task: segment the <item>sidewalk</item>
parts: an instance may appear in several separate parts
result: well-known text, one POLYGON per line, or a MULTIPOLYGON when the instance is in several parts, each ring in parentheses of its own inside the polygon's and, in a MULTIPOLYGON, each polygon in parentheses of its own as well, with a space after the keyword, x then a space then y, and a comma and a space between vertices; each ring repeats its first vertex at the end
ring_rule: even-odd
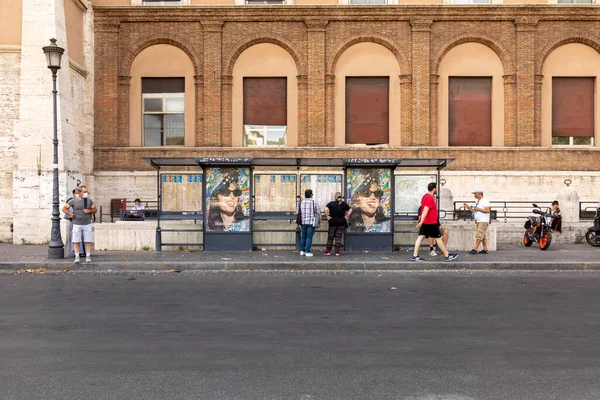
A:
POLYGON ((316 250, 312 258, 301 257, 298 253, 287 251, 226 252, 178 251, 167 251, 160 253, 149 251, 96 251, 92 253, 92 263, 73 264, 74 258, 70 257, 62 260, 47 260, 48 246, 18 245, 0 243, 0 270, 10 271, 43 268, 51 270, 96 271, 120 272, 124 271, 209 270, 404 270, 461 269, 485 270, 489 269, 542 270, 600 270, 600 249, 584 244, 558 244, 545 251, 541 251, 535 245, 529 248, 519 245, 505 245, 500 247, 498 251, 483 255, 472 255, 461 251, 457 260, 446 262, 442 256, 430 257, 423 247, 420 255, 425 258, 426 262, 411 262, 412 249, 390 253, 346 253, 338 257, 326 257, 316 250))

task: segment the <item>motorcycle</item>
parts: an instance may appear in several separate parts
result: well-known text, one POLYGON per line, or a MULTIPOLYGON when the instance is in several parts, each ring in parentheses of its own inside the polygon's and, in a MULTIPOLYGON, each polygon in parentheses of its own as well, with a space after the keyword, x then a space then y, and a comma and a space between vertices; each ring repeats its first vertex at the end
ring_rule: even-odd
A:
POLYGON ((587 242, 591 245, 595 247, 600 247, 600 207, 597 207, 594 219, 594 224, 592 227, 588 228, 587 232, 585 236, 587 242))
POLYGON ((532 205, 536 208, 531 211, 540 216, 529 216, 524 225, 525 231, 523 239, 523 242, 526 247, 530 247, 534 242, 538 243, 541 250, 547 250, 550 246, 552 240, 551 223, 553 218, 559 218, 550 213, 542 211, 536 203, 532 205))

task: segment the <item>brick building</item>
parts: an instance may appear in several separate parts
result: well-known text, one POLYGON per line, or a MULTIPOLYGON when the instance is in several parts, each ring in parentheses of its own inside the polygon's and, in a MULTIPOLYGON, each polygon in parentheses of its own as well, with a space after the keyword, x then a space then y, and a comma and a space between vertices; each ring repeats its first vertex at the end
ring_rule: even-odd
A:
POLYGON ((506 200, 553 199, 568 177, 584 200, 598 200, 600 147, 600 7, 596 4, 547 4, 543 2, 461 5, 438 1, 396 1, 392 4, 354 5, 355 1, 316 0, 264 5, 238 5, 236 1, 37 0, 31 1, 10 0, 7 14, 24 26, 12 27, 10 36, 2 35, 0 62, 3 66, 1 105, 6 112, 0 125, 0 146, 8 162, 1 166, 2 198, 11 204, 0 213, 1 240, 42 242, 49 232, 51 196, 46 181, 50 181, 51 121, 50 77, 41 50, 51 32, 67 50, 67 66, 59 75, 61 103, 61 193, 66 194, 78 179, 88 184, 98 203, 108 208, 110 197, 154 198, 156 179, 142 157, 258 157, 455 158, 442 175, 456 199, 468 199, 473 186, 482 186, 492 198, 506 200), (43 220, 40 234, 29 232, 43 220), (38 15, 38 27, 27 16, 38 15), (536 184, 533 194, 525 187, 536 184))

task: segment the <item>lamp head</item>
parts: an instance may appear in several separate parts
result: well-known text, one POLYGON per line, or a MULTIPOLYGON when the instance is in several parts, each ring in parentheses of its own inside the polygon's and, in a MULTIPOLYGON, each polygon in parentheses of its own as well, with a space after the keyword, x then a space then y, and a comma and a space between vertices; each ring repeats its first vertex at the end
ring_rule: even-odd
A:
POLYGON ((55 74, 57 70, 61 68, 61 59, 65 49, 60 47, 56 43, 56 39, 52 38, 50 41, 50 45, 43 47, 44 54, 46 55, 47 64, 48 68, 52 70, 53 74, 55 74))

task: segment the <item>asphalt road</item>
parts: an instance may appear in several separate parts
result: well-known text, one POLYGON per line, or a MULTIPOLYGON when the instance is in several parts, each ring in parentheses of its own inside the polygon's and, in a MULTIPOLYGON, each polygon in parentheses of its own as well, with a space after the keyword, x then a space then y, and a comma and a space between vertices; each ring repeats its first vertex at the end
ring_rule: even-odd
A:
POLYGON ((261 399, 339 399, 466 400, 481 399, 600 400, 600 272, 467 272, 313 273, 240 274, 84 275, 69 274, 54 276, 0 275, 0 400, 69 399, 261 399))

